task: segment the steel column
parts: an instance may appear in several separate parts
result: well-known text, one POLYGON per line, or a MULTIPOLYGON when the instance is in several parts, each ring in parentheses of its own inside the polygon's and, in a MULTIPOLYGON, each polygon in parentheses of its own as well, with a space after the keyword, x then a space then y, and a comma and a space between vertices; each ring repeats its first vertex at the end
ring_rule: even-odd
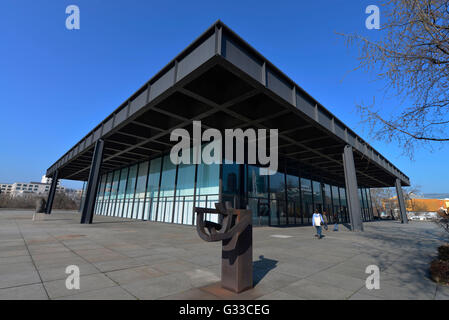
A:
POLYGON ((408 221, 405 204, 401 183, 400 179, 397 178, 395 184, 397 193, 399 208, 400 209, 401 223, 408 223, 408 221))
POLYGON ((85 201, 83 201, 85 193, 86 181, 83 181, 83 187, 81 196, 80 201, 79 212, 82 212, 83 202, 85 201))
POLYGON ((47 201, 46 206, 45 213, 47 214, 51 214, 52 208, 53 203, 57 187, 58 182, 58 178, 59 172, 60 171, 56 170, 52 178, 51 186, 49 192, 47 201))
POLYGON ((83 208, 82 215, 80 223, 88 224, 92 223, 94 207, 100 178, 100 171, 103 157, 104 141, 100 139, 97 140, 92 158, 91 168, 90 169, 89 178, 87 184, 85 202, 83 208))
POLYGON ((352 147, 349 144, 344 147, 343 157, 343 161, 345 178, 346 192, 346 196, 352 230, 353 231, 363 231, 363 223, 361 215, 361 211, 360 202, 358 197, 358 193, 357 180, 352 147))

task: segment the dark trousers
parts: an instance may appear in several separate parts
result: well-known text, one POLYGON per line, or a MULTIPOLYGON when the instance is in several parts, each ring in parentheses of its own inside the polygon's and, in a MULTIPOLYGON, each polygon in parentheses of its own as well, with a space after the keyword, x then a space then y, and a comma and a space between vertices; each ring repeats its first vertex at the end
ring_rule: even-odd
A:
POLYGON ((315 226, 317 233, 317 235, 320 239, 322 236, 321 231, 322 233, 322 227, 320 226, 315 226))

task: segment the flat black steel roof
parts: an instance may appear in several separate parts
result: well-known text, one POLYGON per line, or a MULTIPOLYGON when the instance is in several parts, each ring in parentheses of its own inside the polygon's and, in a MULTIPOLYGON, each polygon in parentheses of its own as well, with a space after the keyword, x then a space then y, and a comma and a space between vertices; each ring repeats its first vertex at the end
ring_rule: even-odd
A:
POLYGON ((395 178, 399 178, 403 185, 410 185, 409 178, 378 152, 241 38, 221 21, 217 21, 82 139, 47 170, 46 175, 51 177, 57 168, 61 179, 87 180, 95 142, 102 137, 105 143, 102 172, 106 172, 158 156, 169 151, 174 142, 169 141, 170 133, 174 128, 184 128, 191 132, 192 120, 201 120, 203 127, 223 130, 229 128, 279 128, 279 153, 280 163, 285 163, 289 171, 298 166, 304 176, 319 177, 326 182, 344 185, 344 175, 342 159, 343 146, 347 144, 353 146, 358 185, 364 187, 394 187, 395 178))

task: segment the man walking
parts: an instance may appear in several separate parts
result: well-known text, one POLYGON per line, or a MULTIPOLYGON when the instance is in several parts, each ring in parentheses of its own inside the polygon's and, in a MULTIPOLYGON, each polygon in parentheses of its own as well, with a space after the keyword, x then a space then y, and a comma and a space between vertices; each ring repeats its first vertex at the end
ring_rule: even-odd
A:
POLYGON ((338 213, 335 213, 334 216, 334 227, 333 231, 338 231, 338 221, 339 223, 338 213))
POLYGON ((323 216, 319 213, 317 209, 315 209, 315 211, 313 214, 312 219, 312 223, 315 228, 317 233, 316 236, 320 239, 322 238, 322 234, 321 233, 322 229, 321 225, 324 224, 323 216))

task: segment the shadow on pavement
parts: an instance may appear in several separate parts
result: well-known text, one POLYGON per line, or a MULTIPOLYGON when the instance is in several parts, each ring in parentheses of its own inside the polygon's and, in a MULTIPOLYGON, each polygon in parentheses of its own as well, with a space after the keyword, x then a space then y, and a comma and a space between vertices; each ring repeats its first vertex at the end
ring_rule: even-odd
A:
POLYGON ((253 285, 256 286, 269 272, 275 268, 276 268, 278 262, 279 261, 271 259, 267 259, 263 255, 259 256, 259 260, 253 262, 253 285))

